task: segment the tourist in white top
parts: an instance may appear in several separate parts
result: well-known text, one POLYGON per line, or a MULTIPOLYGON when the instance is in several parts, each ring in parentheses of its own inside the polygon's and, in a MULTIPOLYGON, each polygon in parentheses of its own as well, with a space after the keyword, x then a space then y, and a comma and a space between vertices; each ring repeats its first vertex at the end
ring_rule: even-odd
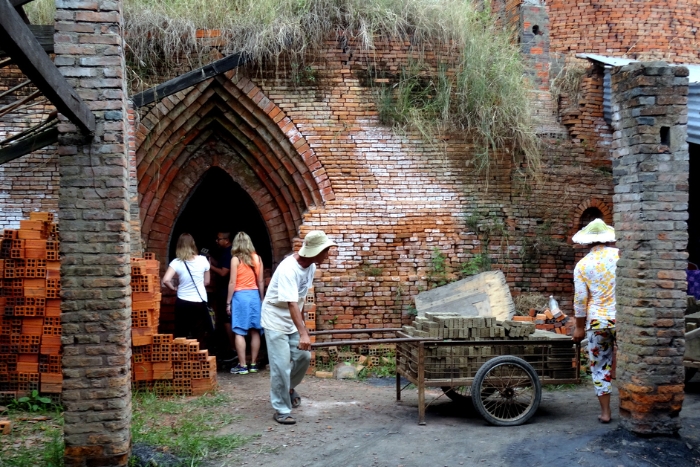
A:
POLYGON ((328 257, 329 249, 336 245, 321 231, 310 231, 306 236, 303 244, 299 251, 283 260, 277 268, 272 277, 262 304, 261 317, 261 324, 264 330, 270 367, 271 387, 270 391, 271 403, 275 411, 274 420, 283 424, 293 424, 297 421, 290 414, 292 409, 300 405, 301 399, 294 389, 302 380, 309 365, 311 344, 309 335, 304 323, 302 312, 308 291, 312 284, 316 266, 322 264, 328 257))
POLYGON ((207 337, 213 333, 207 307, 207 293, 205 288, 210 282, 210 265, 206 257, 198 255, 196 245, 192 236, 184 232, 178 239, 176 250, 176 258, 170 264, 161 282, 162 286, 177 292, 177 298, 175 304, 175 337, 194 337, 198 339, 202 348, 206 348, 207 337), (172 282, 177 277, 177 286, 172 282))

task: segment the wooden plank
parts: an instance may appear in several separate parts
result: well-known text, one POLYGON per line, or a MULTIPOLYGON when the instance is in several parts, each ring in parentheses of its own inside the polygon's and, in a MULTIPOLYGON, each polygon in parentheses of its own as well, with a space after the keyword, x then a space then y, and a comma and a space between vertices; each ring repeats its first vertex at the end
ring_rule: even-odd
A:
POLYGON ((58 128, 53 126, 34 135, 18 141, 11 145, 4 148, 0 149, 0 165, 18 158, 37 150, 57 142, 58 140, 58 128))
POLYGON ((13 7, 19 7, 26 4, 31 2, 35 0, 11 0, 11 3, 13 7))
POLYGON ((91 134, 95 131, 95 118, 91 111, 65 79, 41 47, 32 33, 11 4, 9 0, 0 0, 0 42, 22 71, 56 107, 59 111, 68 118, 84 132, 91 134))
MULTIPOLYGON (((27 25, 32 32, 43 49, 48 55, 54 53, 54 25, 33 25, 29 24, 31 25, 27 25)), ((8 55, 2 47, 0 47, 0 56, 4 56, 8 55)))
POLYGON ((136 108, 138 108, 173 94, 220 74, 247 63, 248 57, 243 53, 235 53, 197 69, 191 71, 152 88, 132 96, 132 100, 136 108))

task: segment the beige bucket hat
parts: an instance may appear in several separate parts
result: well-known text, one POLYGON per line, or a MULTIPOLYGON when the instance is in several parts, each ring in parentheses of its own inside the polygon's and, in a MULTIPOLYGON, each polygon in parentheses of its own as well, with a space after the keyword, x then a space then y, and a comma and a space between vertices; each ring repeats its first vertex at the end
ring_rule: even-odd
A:
POLYGON ((615 242, 616 240, 614 228, 607 225, 602 219, 595 219, 573 236, 572 241, 578 244, 606 243, 615 242))
POLYGON ((330 240, 324 232, 319 230, 315 230, 308 232, 304 239, 303 244, 298 253, 300 257, 310 258, 314 257, 321 253, 324 249, 334 246, 338 246, 334 242, 330 240))

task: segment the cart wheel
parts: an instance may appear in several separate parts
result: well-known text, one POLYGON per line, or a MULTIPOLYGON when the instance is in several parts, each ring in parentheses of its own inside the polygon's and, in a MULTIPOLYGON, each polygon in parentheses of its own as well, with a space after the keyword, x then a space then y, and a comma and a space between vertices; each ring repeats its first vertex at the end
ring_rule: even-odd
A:
POLYGON ((514 426, 523 424, 535 414, 541 399, 541 385, 537 374, 530 364, 520 358, 506 355, 493 358, 487 361, 478 371, 475 376, 472 387, 472 401, 475 408, 489 423, 499 426, 514 426))
POLYGON ((447 386, 441 388, 444 394, 455 403, 463 404, 467 403, 471 401, 471 392, 469 386, 465 386, 451 387, 447 386))

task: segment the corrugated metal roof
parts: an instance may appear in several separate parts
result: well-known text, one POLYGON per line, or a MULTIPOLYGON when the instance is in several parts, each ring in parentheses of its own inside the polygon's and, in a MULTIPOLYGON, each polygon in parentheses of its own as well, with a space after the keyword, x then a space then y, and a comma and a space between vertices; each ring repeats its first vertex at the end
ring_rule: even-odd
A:
MULTIPOLYGON (((673 66, 684 66, 688 68, 689 72, 688 118, 687 134, 687 142, 696 144, 700 144, 700 64, 670 64, 673 66)), ((595 54, 576 54, 577 58, 582 58, 591 60, 605 65, 603 100, 604 119, 610 124, 612 116, 611 107, 612 95, 610 73, 610 67, 617 66, 622 66, 638 61, 636 60, 604 56, 595 54)))
MULTIPOLYGON (((576 58, 583 58, 598 62, 607 66, 622 66, 637 62, 637 60, 623 58, 603 56, 604 55, 581 53, 583 54, 576 54, 576 58)), ((669 64, 672 66, 684 66, 688 68, 689 72, 689 83, 700 83, 700 64, 669 64)))
POLYGON ((689 86, 688 105, 688 113, 687 142, 696 144, 700 144, 700 84, 694 83, 689 86))

